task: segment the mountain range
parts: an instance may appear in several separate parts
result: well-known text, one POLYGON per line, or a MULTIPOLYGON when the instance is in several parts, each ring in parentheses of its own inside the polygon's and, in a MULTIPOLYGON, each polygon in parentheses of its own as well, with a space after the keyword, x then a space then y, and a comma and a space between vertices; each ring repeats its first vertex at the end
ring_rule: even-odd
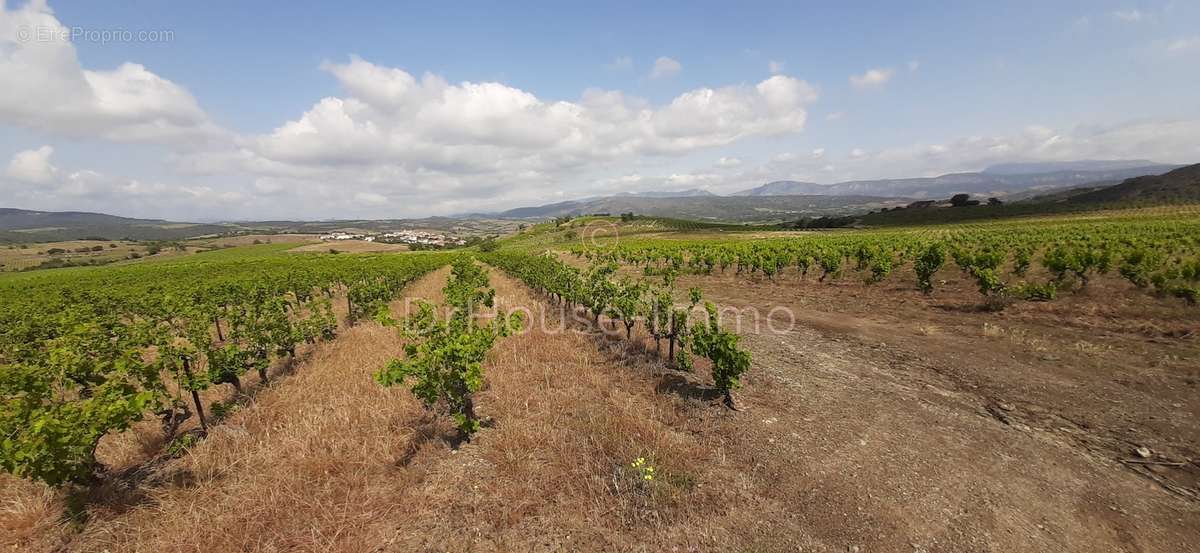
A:
POLYGON ((613 214, 631 212, 642 215, 679 218, 703 221, 726 222, 766 222, 790 220, 805 216, 813 217, 842 215, 907 204, 913 199, 849 195, 838 196, 810 195, 776 196, 769 198, 707 195, 701 196, 668 197, 614 196, 562 202, 539 206, 516 208, 493 215, 502 218, 542 218, 602 213, 613 214))
POLYGON ((1145 160, 1095 161, 1014 163, 991 166, 979 172, 955 173, 931 177, 847 181, 831 184, 823 184, 795 181, 776 181, 731 194, 735 196, 827 195, 865 195, 890 197, 935 198, 947 197, 957 193, 1001 197, 1014 193, 1032 191, 1048 191, 1104 181, 1118 181, 1130 177, 1158 174, 1180 167, 1176 165, 1160 164, 1145 160))
MULTIPOLYGON (((89 238, 151 240, 174 240, 206 235, 246 232, 283 232, 322 233, 345 228, 376 230, 403 228, 430 228, 469 233, 497 233, 515 228, 522 220, 601 213, 623 213, 727 223, 762 223, 792 221, 804 217, 856 215, 906 205, 918 199, 945 199, 957 193, 1000 197, 1010 204, 1097 204, 1120 202, 1200 202, 1200 165, 1184 166, 1159 164, 1144 160, 1035 163, 1012 163, 992 166, 976 173, 958 173, 932 177, 851 181, 827 185, 790 181, 777 181, 728 196, 718 196, 702 189, 625 193, 512 209, 497 213, 406 220, 272 221, 207 224, 131 218, 89 212, 53 212, 0 208, 0 243, 45 242, 89 238)), ((1025 211, 1041 209, 1035 205, 1025 211)))
POLYGON ((110 240, 126 238, 137 240, 174 240, 230 231, 228 227, 221 225, 173 222, 164 220, 130 218, 90 212, 54 212, 5 208, 0 208, 0 242, 41 242, 95 238, 110 240))
POLYGON ((1086 204, 1124 202, 1193 202, 1200 201, 1200 163, 1179 168, 1160 175, 1149 175, 1130 178, 1114 186, 1084 190, 1077 194, 1067 197, 1065 201, 1069 203, 1086 204))
POLYGON ((1131 177, 1160 174, 1181 167, 1144 160, 1084 160, 1061 162, 1027 162, 993 165, 979 172, 957 173, 931 177, 846 181, 832 184, 822 184, 794 181, 776 181, 725 196, 720 196, 696 189, 673 192, 624 193, 611 196, 587 198, 512 209, 498 213, 479 215, 504 218, 539 218, 602 213, 615 214, 629 212, 646 215, 726 222, 763 222, 787 220, 800 217, 839 216, 906 204, 918 199, 944 199, 961 192, 980 197, 994 196, 1009 199, 1025 199, 1085 185, 1096 187, 1111 186, 1131 177))

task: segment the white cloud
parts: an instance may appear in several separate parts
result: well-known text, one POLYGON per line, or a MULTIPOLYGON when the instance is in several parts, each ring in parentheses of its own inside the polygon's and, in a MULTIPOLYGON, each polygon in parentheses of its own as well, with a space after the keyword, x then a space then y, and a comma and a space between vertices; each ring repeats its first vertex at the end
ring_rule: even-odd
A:
POLYGON ((817 148, 812 150, 811 154, 813 158, 820 158, 824 156, 825 152, 825 148, 817 148))
POLYGON ((190 218, 202 213, 228 213, 231 208, 244 205, 247 198, 241 191, 196 184, 167 184, 107 175, 91 170, 63 170, 56 166, 51 158, 55 150, 49 146, 17 152, 0 178, 0 193, 5 199, 6 204, 30 208, 53 210, 76 210, 87 209, 106 212, 149 217, 161 217, 175 215, 181 218, 190 218))
POLYGON ((627 56, 619 56, 611 62, 604 65, 605 68, 611 71, 623 71, 632 69, 633 65, 632 57, 627 56))
POLYGON ((1143 120, 1103 126, 1081 126, 1059 129, 1032 124, 1019 133, 995 136, 978 135, 961 137, 934 143, 918 143, 869 151, 862 148, 853 148, 844 158, 833 160, 829 155, 806 157, 793 155, 775 156, 768 178, 806 180, 822 177, 822 181, 931 176, 953 172, 976 171, 992 164, 1017 160, 1034 161, 1056 161, 1086 159, 1143 159, 1171 163, 1193 163, 1200 158, 1200 120, 1143 120), (821 175, 829 171, 830 161, 836 161, 837 173, 821 175))
POLYGON ((861 75, 852 75, 849 79, 853 87, 861 89, 879 87, 887 83, 893 76, 894 70, 890 68, 874 68, 867 71, 861 75))
POLYGON ((126 62, 111 70, 89 70, 81 67, 68 31, 43 1, 33 1, 18 9, 10 10, 0 1, 0 122, 73 137, 92 137, 118 141, 194 143, 218 136, 223 132, 211 122, 192 96, 182 87, 153 73, 140 64, 126 62))
POLYGON ((785 66, 785 62, 775 61, 773 60, 768 62, 768 69, 771 74, 780 74, 784 72, 785 66))
POLYGON ((656 59, 652 69, 649 75, 649 79, 657 79, 673 77, 679 73, 682 69, 682 65, 677 61, 669 57, 662 56, 656 59))
POLYGON ((668 186, 689 186, 694 187, 708 183, 717 182, 723 178, 718 175, 703 173, 687 173, 685 174, 672 174, 665 178, 665 181, 668 186))
POLYGON ((21 151, 14 155, 4 174, 9 178, 27 183, 42 184, 52 183, 57 177, 58 169, 49 161, 54 149, 47 145, 34 150, 21 151))
POLYGON ((495 209, 499 206, 542 201, 543 190, 569 188, 582 195, 614 176, 611 172, 731 144, 744 139, 801 132, 806 124, 808 106, 817 100, 817 90, 806 82, 779 74, 755 84, 693 89, 659 106, 617 91, 587 90, 575 101, 547 101, 527 91, 496 82, 448 82, 435 74, 415 75, 352 57, 347 63, 325 63, 322 68, 337 79, 345 94, 320 99, 303 113, 266 134, 244 137, 228 149, 185 154, 174 159, 176 168, 196 177, 248 176, 256 194, 275 194, 272 201, 293 202, 307 213, 322 208, 321 216, 337 216, 336 208, 358 213, 397 216, 394 206, 404 205, 410 214, 495 209))
POLYGON ((721 157, 716 161, 716 166, 722 168, 731 168, 740 166, 743 163, 742 160, 736 157, 721 157))
MULTIPOLYGON (((406 170, 458 174, 555 170, 631 155, 669 155, 731 143, 745 137, 798 132, 804 127, 807 105, 817 100, 817 91, 802 80, 777 75, 755 85, 697 89, 682 94, 658 109, 616 91, 587 90, 578 102, 544 101, 528 92, 495 82, 451 84, 432 74, 418 80, 400 69, 384 68, 354 57, 348 64, 325 64, 350 95, 324 98, 297 119, 284 124, 268 135, 247 140, 249 152, 267 162, 308 166, 393 164, 406 170)), ((253 161, 238 153, 239 163, 253 161)))

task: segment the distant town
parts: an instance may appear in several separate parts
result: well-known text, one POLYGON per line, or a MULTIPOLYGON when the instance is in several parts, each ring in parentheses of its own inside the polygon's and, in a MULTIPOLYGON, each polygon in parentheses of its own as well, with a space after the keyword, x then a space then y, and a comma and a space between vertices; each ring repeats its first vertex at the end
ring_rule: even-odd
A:
POLYGON ((461 246, 468 242, 464 239, 434 232, 411 230, 398 231, 382 233, 358 233, 336 232, 319 236, 322 241, 333 241, 356 240, 371 242, 408 244, 417 244, 436 247, 461 246))

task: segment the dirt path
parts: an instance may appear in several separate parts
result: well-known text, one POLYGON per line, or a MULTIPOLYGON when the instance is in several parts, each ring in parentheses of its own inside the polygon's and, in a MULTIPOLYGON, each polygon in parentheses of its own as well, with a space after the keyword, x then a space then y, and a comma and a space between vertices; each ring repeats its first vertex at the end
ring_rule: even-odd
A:
MULTIPOLYGON (((1153 467, 1126 467, 1113 459, 1119 450, 1133 457, 1129 444, 1107 432, 1056 414, 1054 407, 1020 395, 1020 384, 1000 389, 944 366, 944 361, 894 339, 894 329, 857 325, 821 324, 803 317, 791 332, 774 333, 765 326, 745 328, 746 343, 755 355, 755 367, 741 396, 762 422, 744 437, 746 450, 764 446, 776 452, 761 463, 786 483, 785 473, 804 473, 793 493, 805 500, 797 502, 796 514, 806 519, 806 532, 848 538, 870 546, 864 550, 915 550, 1190 551, 1200 537, 1200 506, 1185 488, 1169 491, 1160 486, 1179 487, 1153 467)), ((748 302, 730 288, 718 288, 715 295, 745 307, 748 302)), ((990 351, 973 357, 963 351, 958 364, 988 364, 990 351)), ((772 304, 758 302, 764 313, 772 304)))

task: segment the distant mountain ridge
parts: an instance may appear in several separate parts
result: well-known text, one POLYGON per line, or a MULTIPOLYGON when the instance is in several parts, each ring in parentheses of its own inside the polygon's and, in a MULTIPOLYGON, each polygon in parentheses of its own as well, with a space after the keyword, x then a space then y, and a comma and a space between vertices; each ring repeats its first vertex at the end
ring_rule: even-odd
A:
POLYGON ((151 240, 174 240, 230 231, 228 226, 194 223, 181 223, 155 219, 137 219, 97 213, 72 211, 56 212, 7 208, 0 208, 0 241, 13 243, 70 240, 89 238, 151 240))
POLYGON ((1182 166, 1135 160, 1131 161, 1093 161, 1003 164, 990 167, 980 172, 955 173, 931 177, 846 181, 827 185, 796 181, 775 181, 753 188, 736 192, 734 196, 818 195, 858 195, 888 197, 940 198, 959 193, 1000 196, 1035 189, 1048 191, 1103 181, 1115 181, 1138 176, 1160 174, 1182 166))
POLYGON ((1087 191, 1083 191, 1066 199, 1070 203, 1154 202, 1191 202, 1200 201, 1200 163, 1179 168, 1160 175, 1148 175, 1126 179, 1118 185, 1087 191))
POLYGON ((908 204, 913 199, 863 196, 842 196, 806 195, 760 197, 700 196, 659 198, 634 196, 619 196, 560 202, 538 206, 516 208, 495 215, 504 218, 542 218, 606 213, 613 215, 630 212, 640 215, 680 218, 702 221, 721 222, 775 222, 793 220, 803 217, 837 216, 908 204))

